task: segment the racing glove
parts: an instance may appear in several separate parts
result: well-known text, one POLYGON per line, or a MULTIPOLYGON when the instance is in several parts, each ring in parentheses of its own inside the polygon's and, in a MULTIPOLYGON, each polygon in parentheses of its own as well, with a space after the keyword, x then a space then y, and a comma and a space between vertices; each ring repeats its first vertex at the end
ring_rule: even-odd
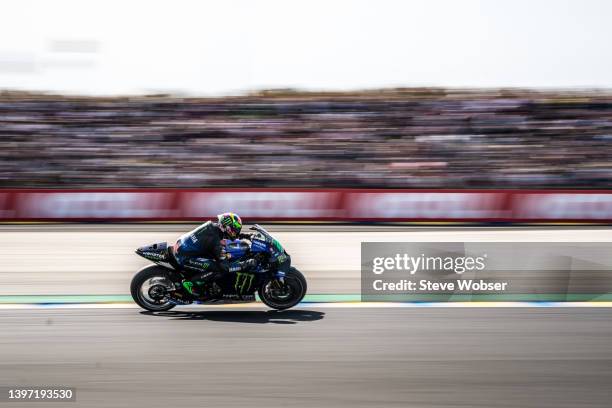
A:
POLYGON ((255 259, 249 259, 241 263, 243 270, 249 270, 254 269, 257 263, 255 259))

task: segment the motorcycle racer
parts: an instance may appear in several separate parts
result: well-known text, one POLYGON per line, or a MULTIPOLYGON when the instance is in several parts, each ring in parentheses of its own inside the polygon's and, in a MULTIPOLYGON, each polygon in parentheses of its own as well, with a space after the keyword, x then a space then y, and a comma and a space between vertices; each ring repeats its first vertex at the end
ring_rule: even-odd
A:
POLYGON ((230 254, 224 252, 223 239, 251 239, 251 234, 241 234, 242 224, 241 218, 236 213, 228 212, 217 215, 217 222, 208 221, 193 230, 181 235, 174 246, 174 255, 177 261, 191 277, 183 282, 183 288, 192 295, 199 296, 198 288, 217 279, 224 273, 245 271, 251 269, 255 264, 255 260, 251 259, 243 262, 233 261, 230 254))
POLYGON ((241 234, 241 222, 237 214, 220 214, 216 221, 209 221, 179 238, 175 245, 169 247, 167 242, 159 242, 137 247, 136 254, 152 262, 138 271, 130 283, 130 293, 135 302, 144 309, 151 312, 167 311, 178 305, 186 305, 197 303, 253 302, 259 300, 269 307, 278 310, 285 310, 298 304, 304 297, 307 291, 307 283, 303 274, 292 264, 290 256, 277 239, 261 226, 256 224, 251 226, 252 234, 241 234), (245 240, 233 239, 242 237, 249 238, 245 240))

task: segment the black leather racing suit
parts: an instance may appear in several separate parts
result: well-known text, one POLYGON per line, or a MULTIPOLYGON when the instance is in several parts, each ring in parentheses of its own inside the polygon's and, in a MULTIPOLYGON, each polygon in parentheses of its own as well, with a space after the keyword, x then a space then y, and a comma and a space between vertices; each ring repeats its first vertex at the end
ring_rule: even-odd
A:
MULTIPOLYGON (((220 229, 218 224, 208 221, 195 229, 179 237, 174 247, 174 254, 179 264, 183 267, 185 272, 191 281, 200 286, 207 282, 217 279, 220 275, 229 271, 236 272, 249 268, 248 262, 240 262, 224 259, 222 255, 222 249, 223 247, 221 242, 224 238, 224 234, 220 229)), ((240 234, 239 238, 250 238, 250 234, 240 234)))

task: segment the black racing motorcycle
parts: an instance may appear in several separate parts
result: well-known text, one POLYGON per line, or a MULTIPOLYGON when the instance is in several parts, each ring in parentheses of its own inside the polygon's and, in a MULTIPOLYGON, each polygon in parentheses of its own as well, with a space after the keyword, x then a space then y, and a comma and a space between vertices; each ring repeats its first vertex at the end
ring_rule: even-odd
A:
POLYGON ((291 266, 285 271, 281 271, 274 267, 271 258, 273 253, 281 253, 286 259, 285 265, 290 265, 290 257, 278 242, 262 226, 254 225, 251 230, 256 231, 250 239, 225 240, 224 249, 233 259, 242 261, 249 259, 255 259, 255 266, 247 272, 225 273, 208 285, 202 293, 196 296, 185 290, 183 283, 188 279, 174 254, 174 248, 165 242, 144 246, 137 249, 135 253, 155 263, 141 269, 133 278, 131 284, 131 294, 135 302, 141 307, 149 311, 167 311, 178 305, 185 305, 195 303, 221 303, 254 302, 256 293, 264 304, 272 308, 280 310, 291 308, 303 299, 307 290, 307 283, 301 272, 291 266))

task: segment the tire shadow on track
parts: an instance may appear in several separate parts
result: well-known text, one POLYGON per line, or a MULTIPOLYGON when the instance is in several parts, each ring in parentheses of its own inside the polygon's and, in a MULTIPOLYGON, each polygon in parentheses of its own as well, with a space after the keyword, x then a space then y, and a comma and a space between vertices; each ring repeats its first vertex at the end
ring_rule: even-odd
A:
POLYGON ((296 324, 300 322, 314 321, 323 319, 326 313, 322 312, 309 310, 288 310, 282 311, 269 310, 265 311, 184 311, 177 311, 155 312, 143 311, 139 314, 160 317, 165 317, 171 320, 204 320, 241 323, 252 323, 263 324, 267 323, 282 324, 296 324))

